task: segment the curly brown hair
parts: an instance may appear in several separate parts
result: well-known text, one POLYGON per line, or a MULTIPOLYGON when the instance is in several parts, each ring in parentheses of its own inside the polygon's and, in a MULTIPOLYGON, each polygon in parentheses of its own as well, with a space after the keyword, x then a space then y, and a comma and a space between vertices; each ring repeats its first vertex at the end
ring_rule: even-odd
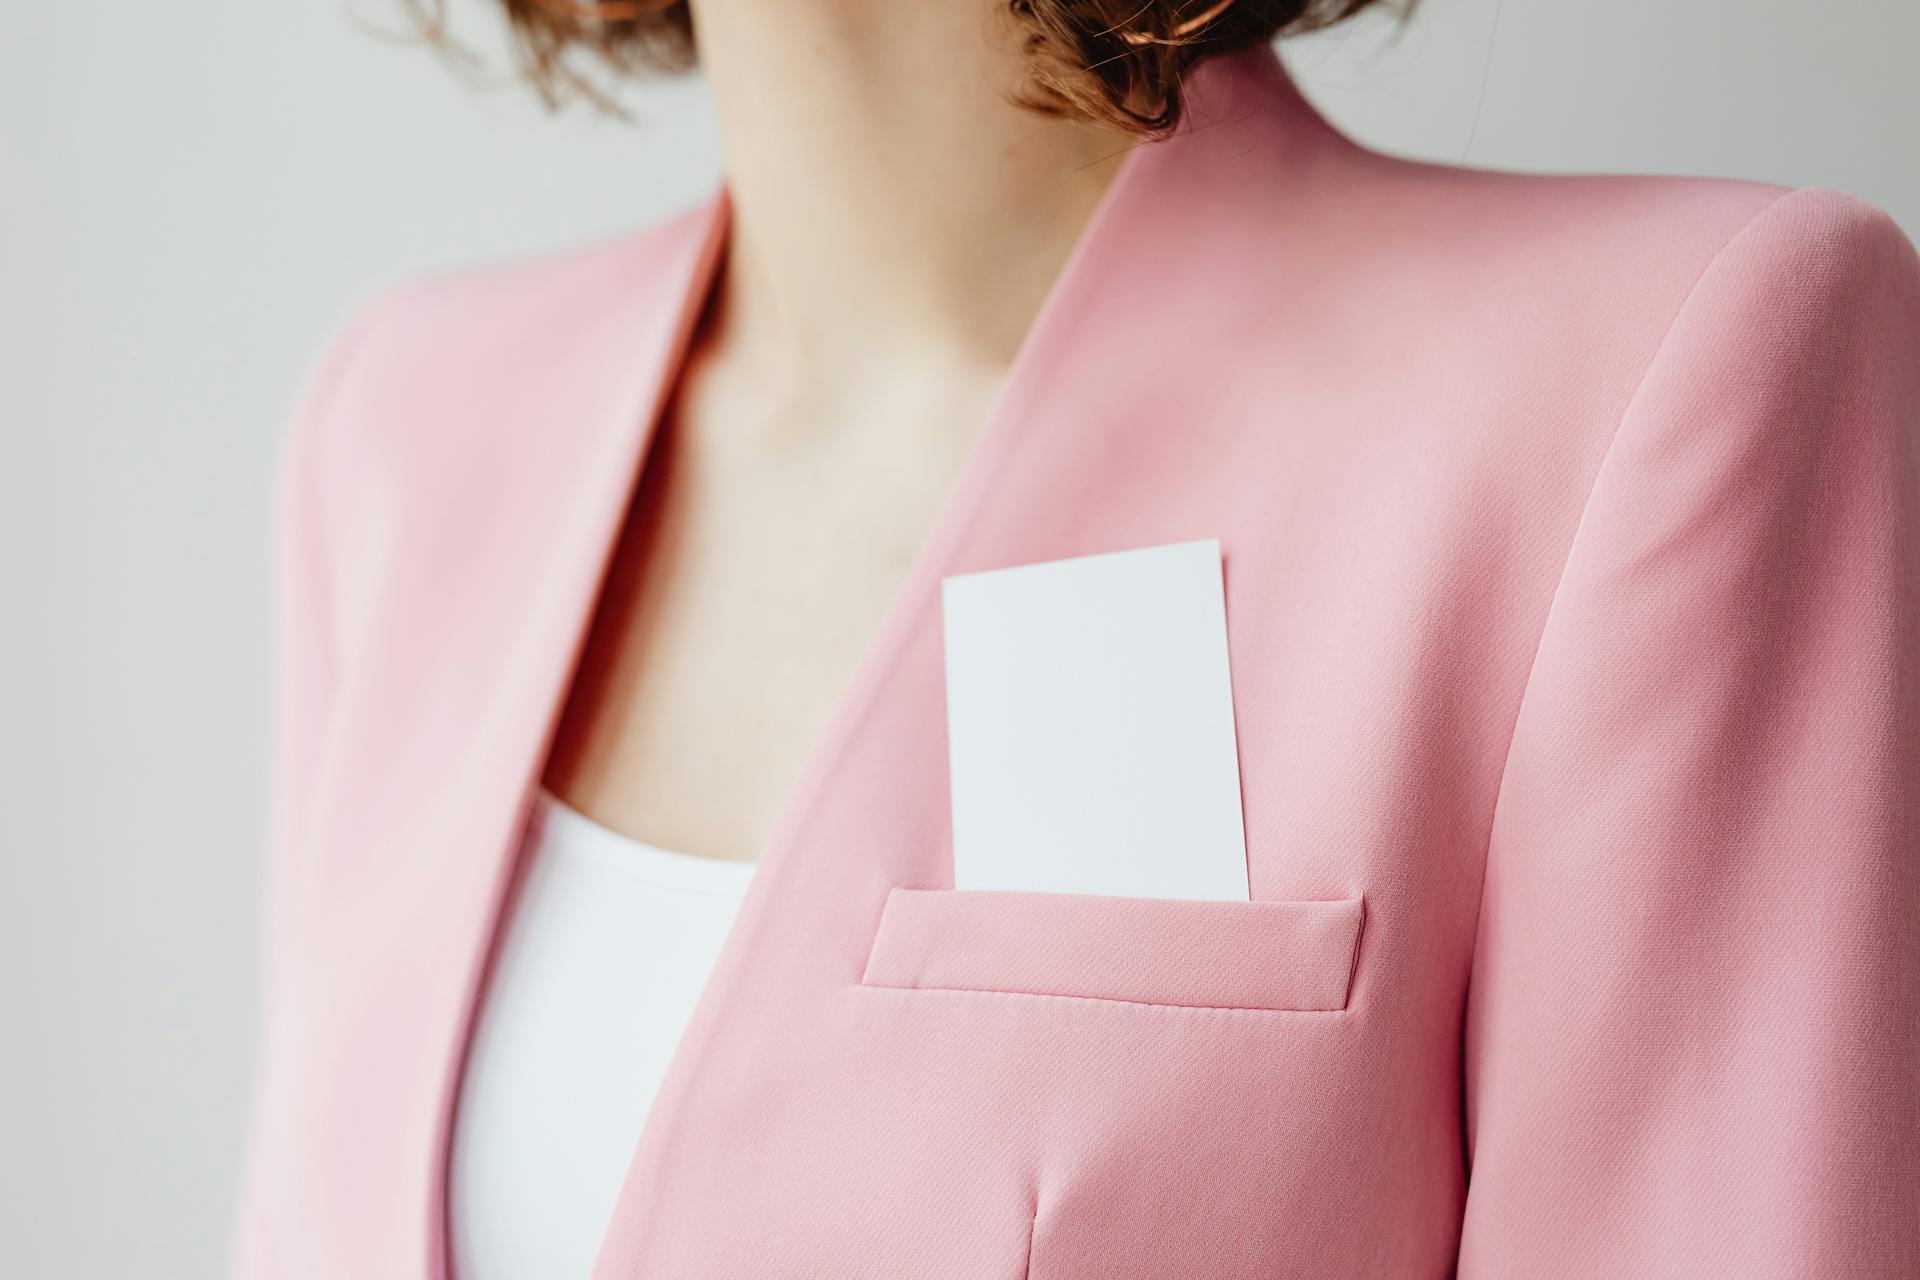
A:
MULTIPOLYGON (((1183 73, 1202 60, 1291 34, 1327 28, 1365 9, 1388 5, 1410 10, 1413 0, 1001 0, 1016 27, 1031 66, 1031 87, 1019 100, 1030 109, 1098 122, 1135 135, 1158 136, 1170 131, 1181 117, 1183 73)), ((502 0, 517 38, 518 54, 525 71, 550 104, 579 95, 609 107, 611 101, 573 61, 575 53, 589 54, 617 76, 643 69, 677 71, 693 67, 697 57, 688 0, 502 0)), ((444 0, 408 0, 431 35, 444 33, 444 0)))

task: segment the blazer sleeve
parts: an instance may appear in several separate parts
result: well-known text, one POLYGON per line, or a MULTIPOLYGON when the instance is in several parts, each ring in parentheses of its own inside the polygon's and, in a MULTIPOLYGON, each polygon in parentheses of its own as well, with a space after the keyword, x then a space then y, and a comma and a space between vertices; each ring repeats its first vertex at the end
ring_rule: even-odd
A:
POLYGON ((1602 462, 1554 598, 1520 708, 1492 825, 1466 1015, 1464 1110, 1469 1176, 1457 1274, 1464 1280, 1703 1277, 1862 1279, 1920 1276, 1920 479, 1920 264, 1905 237, 1877 209, 1834 192, 1808 189, 1780 196, 1717 255, 1677 316, 1602 462))
POLYGON ((286 1013, 279 954, 285 949, 305 814, 326 731, 336 661, 325 497, 330 420, 341 388, 371 326, 374 306, 368 303, 336 328, 310 366, 280 441, 275 475, 272 532, 273 640, 261 991, 260 1060, 255 1064, 238 1234, 231 1246, 236 1273, 265 1273, 273 1268, 258 1256, 249 1230, 261 1217, 251 1206, 274 1200, 260 1185, 260 1163, 254 1154, 269 1137, 265 1128, 280 1111, 271 1094, 279 1075, 272 1058, 286 1038, 275 1033, 275 1023, 286 1013))
POLYGON ((332 604, 332 561, 326 505, 331 454, 338 451, 329 428, 338 399, 364 344, 378 304, 367 303, 335 328, 313 363, 282 438, 276 474, 273 533, 273 666, 267 840, 270 918, 276 911, 274 881, 282 877, 299 837, 324 730, 337 659, 332 604))

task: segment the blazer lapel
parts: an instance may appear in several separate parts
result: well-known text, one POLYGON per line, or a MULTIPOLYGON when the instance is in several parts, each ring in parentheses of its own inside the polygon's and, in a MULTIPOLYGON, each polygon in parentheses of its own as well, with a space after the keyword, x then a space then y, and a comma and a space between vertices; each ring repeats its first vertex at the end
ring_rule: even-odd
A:
MULTIPOLYGON (((423 804, 407 855, 428 879, 433 905, 409 1003, 433 1031, 393 1046, 426 1117, 412 1152, 428 1275, 448 1275, 446 1174, 458 1088, 483 983, 515 871, 521 834, 610 560, 625 521, 651 439, 715 276, 729 215, 723 192, 677 223, 666 238, 647 237, 633 248, 639 260, 593 287, 611 295, 586 302, 600 314, 533 356, 541 365, 536 385, 550 389, 555 412, 539 424, 507 421, 479 425, 497 435, 501 474, 512 480, 516 450, 550 476, 557 465, 561 481, 541 488, 539 497, 488 514, 514 522, 510 534, 526 549, 488 589, 489 615, 462 619, 460 631, 486 664, 473 681, 482 706, 460 754, 417 785, 423 804), (585 401, 598 409, 566 418, 585 401)), ((526 365, 517 361, 509 377, 527 379, 526 365)))

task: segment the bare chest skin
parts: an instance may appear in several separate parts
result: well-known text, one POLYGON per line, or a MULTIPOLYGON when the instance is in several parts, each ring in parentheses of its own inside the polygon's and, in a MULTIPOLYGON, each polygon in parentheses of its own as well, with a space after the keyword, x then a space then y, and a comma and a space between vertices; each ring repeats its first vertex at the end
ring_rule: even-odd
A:
POLYGON ((810 392, 802 379, 770 378, 695 357, 662 423, 605 585, 546 772, 545 784, 573 806, 611 828, 662 847, 712 857, 753 861, 941 508, 998 389, 999 371, 890 370, 870 383, 810 392))

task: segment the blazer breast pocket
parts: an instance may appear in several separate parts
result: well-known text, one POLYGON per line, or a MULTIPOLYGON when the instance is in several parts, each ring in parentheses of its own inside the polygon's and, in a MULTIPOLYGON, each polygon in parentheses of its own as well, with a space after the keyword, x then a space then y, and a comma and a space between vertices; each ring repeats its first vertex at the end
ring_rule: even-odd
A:
POLYGON ((1065 997, 1173 1008, 1331 1012, 1347 1006, 1364 916, 1363 899, 1222 901, 1159 899, 984 890, 920 890, 895 887, 889 892, 861 983, 868 987, 1065 997))

